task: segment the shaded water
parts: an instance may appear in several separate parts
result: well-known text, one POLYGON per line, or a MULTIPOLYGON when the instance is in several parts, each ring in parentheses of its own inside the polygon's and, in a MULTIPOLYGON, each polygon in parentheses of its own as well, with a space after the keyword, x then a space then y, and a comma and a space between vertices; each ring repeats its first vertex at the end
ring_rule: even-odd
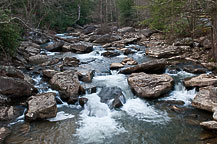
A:
MULTIPOLYGON (((84 62, 90 59, 94 59, 94 61, 89 63, 88 65, 96 70, 96 73, 94 78, 92 84, 98 87, 97 93, 87 94, 81 97, 88 97, 88 101, 84 108, 82 108, 78 105, 68 105, 67 103, 59 104, 58 109, 57 117, 51 119, 29 123, 24 121, 22 116, 18 118, 15 122, 11 123, 12 134, 6 139, 6 143, 15 144, 23 143, 24 144, 39 144, 37 143, 50 144, 58 143, 65 144, 81 144, 85 143, 92 144, 100 143, 107 144, 129 144, 127 143, 136 144, 175 144, 173 143, 180 144, 204 143, 198 139, 203 131, 198 125, 200 121, 210 118, 206 112, 199 111, 191 107, 191 101, 196 94, 196 90, 186 90, 182 83, 183 78, 194 76, 192 74, 182 71, 175 74, 170 74, 167 70, 166 72, 174 78, 176 83, 173 91, 170 92, 167 97, 163 97, 156 101, 149 101, 138 98, 132 93, 127 82, 127 76, 120 74, 116 71, 109 71, 109 64, 112 62, 119 62, 126 56, 122 55, 111 59, 102 57, 101 54, 104 50, 100 47, 94 47, 94 51, 88 54, 58 53, 49 53, 50 55, 54 55, 60 57, 71 56, 69 57, 75 56, 84 62), (101 103, 98 94, 102 86, 113 87, 120 87, 127 100, 121 109, 110 110, 107 104, 101 103), (179 112, 171 110, 170 104, 159 103, 164 100, 181 100, 185 102, 184 106, 179 107, 183 110, 179 112)), ((34 74, 33 78, 35 82, 35 86, 38 88, 40 93, 51 91, 58 93, 58 92, 51 89, 49 85, 41 78, 40 74, 34 74)), ((151 58, 144 56, 143 51, 137 53, 130 56, 134 58, 139 62, 151 60, 151 58)))

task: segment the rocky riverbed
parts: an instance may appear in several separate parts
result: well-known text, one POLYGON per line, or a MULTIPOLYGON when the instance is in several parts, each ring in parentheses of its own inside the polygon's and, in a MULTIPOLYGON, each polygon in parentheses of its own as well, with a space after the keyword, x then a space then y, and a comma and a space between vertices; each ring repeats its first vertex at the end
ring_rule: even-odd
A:
POLYGON ((74 31, 56 35, 62 41, 52 40, 38 34, 30 33, 18 49, 18 53, 11 63, 7 63, 3 58, 0 68, 0 142, 11 143, 172 143, 216 143, 217 136, 215 132, 217 128, 217 113, 216 109, 217 103, 217 77, 215 73, 216 67, 215 63, 208 62, 206 52, 209 51, 209 46, 204 44, 205 38, 194 40, 187 38, 171 44, 162 39, 162 34, 146 29, 140 30, 129 27, 119 29, 112 27, 106 33, 100 26, 89 26, 74 31), (199 49, 207 49, 202 53, 196 51, 199 49), (202 58, 194 57, 199 53, 202 58))

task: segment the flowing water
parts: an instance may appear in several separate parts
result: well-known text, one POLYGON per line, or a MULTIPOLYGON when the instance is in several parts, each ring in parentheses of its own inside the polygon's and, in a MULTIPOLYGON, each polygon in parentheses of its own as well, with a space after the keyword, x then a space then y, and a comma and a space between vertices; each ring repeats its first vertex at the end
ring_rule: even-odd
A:
MULTIPOLYGON (((175 85, 173 90, 165 97, 161 98, 158 100, 145 100, 134 96, 129 87, 127 80, 127 76, 122 74, 118 74, 118 71, 109 71, 109 64, 112 62, 119 62, 126 56, 122 55, 111 59, 102 57, 100 53, 104 52, 103 48, 99 46, 95 46, 94 51, 88 54, 58 53, 49 53, 47 54, 61 57, 70 56, 75 56, 85 63, 85 62, 90 61, 88 65, 96 70, 95 75, 91 84, 96 86, 98 88, 96 93, 83 95, 82 97, 88 98, 88 101, 84 108, 83 108, 78 105, 69 105, 66 103, 58 104, 58 112, 56 117, 42 121, 33 122, 29 123, 24 121, 24 116, 20 116, 17 120, 10 124, 13 133, 6 139, 6 143, 15 144, 56 144, 54 143, 63 144, 115 144, 181 144, 204 143, 198 139, 203 132, 203 130, 198 125, 200 121, 209 118, 209 114, 197 110, 191 107, 191 101, 197 93, 195 89, 188 90, 183 86, 182 81, 184 78, 193 76, 193 74, 182 71, 172 74, 166 70, 166 73, 172 76, 175 80, 175 85), (99 92, 103 86, 110 87, 119 87, 126 98, 126 103, 119 109, 109 109, 108 105, 100 101, 99 92), (173 111, 170 104, 164 104, 165 100, 179 100, 184 101, 185 105, 179 106, 181 112, 173 111)), ((51 89, 49 84, 42 78, 40 74, 32 74, 36 86, 39 90, 40 93, 49 92, 53 92, 57 93, 57 98, 61 100, 57 91, 51 89)), ((152 59, 144 55, 144 51, 140 51, 130 56, 140 62, 151 60, 152 59)))

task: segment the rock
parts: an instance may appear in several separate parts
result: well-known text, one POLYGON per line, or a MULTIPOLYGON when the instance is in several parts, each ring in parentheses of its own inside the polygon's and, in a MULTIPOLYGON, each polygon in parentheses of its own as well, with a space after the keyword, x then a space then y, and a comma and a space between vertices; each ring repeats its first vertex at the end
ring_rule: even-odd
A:
POLYGON ((201 122, 200 125, 201 126, 206 129, 217 130, 217 121, 207 121, 205 122, 201 122))
POLYGON ((46 62, 48 60, 48 56, 46 55, 37 55, 29 57, 29 62, 32 64, 40 64, 46 62))
POLYGON ((195 97, 192 102, 192 106, 193 106, 199 109, 206 110, 212 112, 213 112, 214 108, 217 107, 217 88, 212 86, 208 86, 210 87, 204 87, 199 89, 199 91, 195 97))
POLYGON ((202 67, 196 67, 193 65, 185 65, 183 68, 183 70, 190 73, 199 74, 206 73, 207 69, 206 69, 202 67))
POLYGON ((105 103, 109 103, 110 101, 111 100, 112 100, 110 104, 110 108, 112 109, 113 108, 120 108, 126 101, 121 89, 117 87, 106 87, 102 88, 102 89, 99 94, 98 94, 101 99, 101 102, 105 103))
POLYGON ((48 43, 47 47, 46 45, 45 48, 47 50, 53 52, 58 52, 62 51, 62 46, 65 44, 62 42, 55 42, 57 41, 48 43))
POLYGON ((125 58, 124 58, 121 63, 121 64, 126 65, 124 64, 131 65, 137 65, 138 63, 134 60, 131 58, 127 58, 129 57, 125 58))
POLYGON ((21 79, 15 78, 6 77, 0 76, 0 94, 6 95, 9 96, 18 98, 30 96, 35 92, 37 91, 35 87, 34 89, 34 86, 27 82, 21 79))
POLYGON ((126 68, 120 71, 120 73, 127 74, 129 74, 137 72, 153 73, 162 73, 164 72, 166 67, 166 66, 170 63, 163 59, 160 60, 154 60, 142 63, 143 64, 138 64, 138 65, 126 68))
POLYGON ((45 70, 42 71, 42 72, 45 77, 51 78, 57 73, 59 73, 57 71, 49 69, 45 70))
POLYGON ((40 94, 35 96, 31 96, 29 101, 28 102, 28 110, 26 114, 25 115, 25 119, 27 120, 34 121, 32 120, 43 119, 52 118, 56 116, 57 112, 57 106, 55 98, 55 93, 43 93, 45 94, 40 94))
POLYGON ((188 51, 190 48, 190 46, 168 46, 164 47, 160 46, 161 47, 157 46, 156 47, 148 48, 146 50, 146 55, 153 57, 160 58, 167 58, 178 55, 182 54, 184 52, 188 51))
POLYGON ((0 94, 0 106, 8 104, 11 102, 11 99, 8 97, 4 95, 0 94))
POLYGON ((84 35, 85 33, 86 35, 91 33, 95 31, 96 29, 96 27, 92 25, 89 25, 85 27, 83 31, 84 35))
POLYGON ((14 119, 19 116, 20 112, 17 110, 19 109, 17 109, 13 106, 0 106, 0 121, 9 121, 13 119, 14 119))
POLYGON ((119 49, 125 54, 123 55, 128 55, 134 53, 135 53, 135 52, 128 48, 122 48, 124 49, 119 49))
POLYGON ((112 58, 110 57, 115 57, 120 55, 120 53, 111 51, 108 51, 101 54, 105 57, 112 58))
POLYGON ((138 41, 140 39, 138 38, 126 38, 128 39, 124 39, 116 42, 118 43, 126 45, 128 44, 132 44, 138 41))
POLYGON ((53 57, 55 58, 50 59, 47 61, 41 64, 42 67, 47 66, 58 64, 62 59, 61 58, 57 58, 53 57))
POLYGON ((203 47, 207 49, 211 49, 212 47, 212 42, 207 38, 205 39, 204 39, 202 43, 203 47))
POLYGON ((87 103, 88 99, 86 98, 79 98, 79 103, 83 108, 86 103, 87 103))
POLYGON ((122 68, 124 67, 124 65, 120 63, 112 63, 110 66, 111 71, 112 70, 122 68))
POLYGON ((64 66, 77 67, 79 66, 80 60, 75 57, 65 57, 63 60, 63 64, 64 66))
POLYGON ((10 129, 9 129, 5 127, 1 127, 0 130, 0 143, 3 143, 6 137, 11 133, 10 129))
POLYGON ((159 102, 165 103, 171 105, 184 105, 186 103, 184 101, 178 100, 164 100, 159 102))
POLYGON ((81 81, 89 83, 93 81, 92 80, 94 76, 95 71, 91 69, 85 69, 80 68, 76 69, 78 70, 79 81, 80 79, 81 81))
POLYGON ((102 36, 100 35, 93 35, 89 37, 86 39, 86 41, 91 42, 92 42, 100 38, 102 36))
POLYGON ((79 82, 77 73, 73 71, 63 71, 65 72, 61 72, 54 75, 50 81, 51 85, 56 89, 60 91, 61 98, 67 101, 70 101, 68 100, 73 99, 78 100, 79 92, 80 92, 80 88, 81 86, 79 82))
POLYGON ((192 47, 194 45, 193 40, 193 39, 189 37, 185 37, 187 38, 184 38, 180 40, 179 40, 173 44, 176 46, 188 46, 192 47))
POLYGON ((107 25, 101 25, 101 27, 97 28, 94 33, 94 34, 99 35, 104 35, 110 33, 112 33, 112 27, 107 25))
POLYGON ((23 72, 19 70, 12 66, 4 66, 0 65, 0 76, 5 76, 17 78, 24 79, 25 76, 24 76, 23 72))
POLYGON ((142 29, 141 31, 141 35, 142 34, 147 37, 150 37, 155 31, 148 29, 142 29))
POLYGON ((122 33, 131 32, 135 32, 135 29, 132 27, 125 27, 118 29, 118 32, 122 33))
POLYGON ((93 46, 92 44, 88 42, 81 41, 73 44, 65 44, 62 49, 64 49, 62 50, 66 52, 71 51, 77 53, 88 53, 92 51, 93 50, 93 46))
POLYGON ((107 35, 104 35, 94 41, 94 43, 99 43, 103 44, 112 42, 117 41, 121 39, 119 36, 114 36, 109 34, 105 34, 107 35))
POLYGON ((216 85, 217 83, 217 76, 206 74, 202 74, 200 75, 192 78, 188 78, 184 80, 184 85, 187 87, 202 87, 216 85))
POLYGON ((172 89, 173 85, 173 78, 170 76, 166 74, 157 75, 155 74, 137 73, 132 73, 128 78, 128 82, 131 88, 136 95, 142 98, 155 98, 159 97, 168 92, 172 89))

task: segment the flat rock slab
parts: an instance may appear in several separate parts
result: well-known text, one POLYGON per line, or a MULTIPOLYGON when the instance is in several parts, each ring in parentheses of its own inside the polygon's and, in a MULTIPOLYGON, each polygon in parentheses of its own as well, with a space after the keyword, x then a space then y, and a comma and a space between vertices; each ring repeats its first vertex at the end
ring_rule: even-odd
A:
POLYGON ((193 106, 199 109, 206 110, 212 112, 213 112, 215 107, 217 107, 217 87, 209 86, 210 87, 206 87, 200 88, 198 93, 195 97, 192 102, 192 106, 193 106))
POLYGON ((48 60, 48 56, 46 55, 37 55, 33 56, 30 56, 29 58, 29 62, 32 64, 40 64, 46 62, 48 60))
POLYGON ((124 67, 124 65, 120 63, 112 63, 110 66, 111 71, 112 70, 122 68, 124 67))
POLYGON ((155 98, 159 97, 168 92, 172 89, 173 85, 173 78, 170 76, 166 74, 157 75, 157 74, 136 73, 135 73, 134 73, 130 75, 128 79, 128 82, 133 92, 138 96, 142 98, 155 98))
POLYGON ((93 50, 93 46, 92 43, 81 41, 80 42, 72 44, 65 44, 62 48, 63 51, 67 52, 72 51, 70 52, 81 53, 88 53, 92 51, 93 50))
POLYGON ((55 98, 55 93, 47 93, 38 95, 34 96, 31 96, 29 101, 28 102, 28 110, 26 114, 25 113, 25 118, 28 120, 32 121, 38 119, 43 119, 52 118, 56 116, 57 112, 57 106, 55 98))
POLYGON ((153 73, 161 73, 165 71, 166 67, 169 63, 170 62, 168 62, 164 59, 159 59, 161 60, 156 60, 145 62, 141 64, 136 65, 131 67, 126 68, 120 71, 120 73, 127 74, 135 73, 138 72, 153 73))
POLYGON ((217 130, 217 121, 207 121, 205 122, 201 122, 200 125, 201 126, 206 129, 217 130))
POLYGON ((202 87, 216 85, 217 83, 217 76, 205 74, 201 74, 201 75, 188 79, 185 79, 184 81, 184 85, 187 87, 202 87))
POLYGON ((153 57, 160 58, 168 58, 174 56, 175 56, 186 51, 190 49, 190 46, 168 46, 164 47, 158 46, 159 47, 147 48, 146 51, 146 55, 153 57))

